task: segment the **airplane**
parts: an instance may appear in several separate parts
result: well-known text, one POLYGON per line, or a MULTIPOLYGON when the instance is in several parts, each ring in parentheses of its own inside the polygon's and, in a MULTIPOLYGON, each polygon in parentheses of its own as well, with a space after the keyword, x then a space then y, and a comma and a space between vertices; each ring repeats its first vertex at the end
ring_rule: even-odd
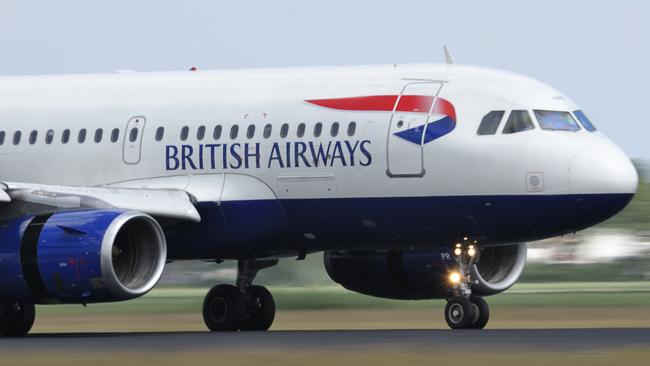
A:
POLYGON ((484 67, 449 64, 429 64, 161 72, 120 72, 104 74, 0 77, 0 287, 0 335, 21 336, 29 332, 35 320, 35 304, 87 304, 128 300, 145 295, 158 283, 167 262, 184 260, 237 261, 236 283, 215 285, 206 295, 202 310, 206 327, 212 331, 267 330, 273 323, 276 305, 269 290, 253 283, 258 272, 287 258, 323 253, 324 265, 332 280, 351 291, 387 299, 446 299, 445 320, 451 329, 481 329, 489 322, 489 307, 484 297, 507 291, 519 278, 526 262, 526 242, 574 233, 612 217, 629 203, 638 188, 638 174, 625 153, 594 126, 575 102, 548 85, 522 75, 484 67))

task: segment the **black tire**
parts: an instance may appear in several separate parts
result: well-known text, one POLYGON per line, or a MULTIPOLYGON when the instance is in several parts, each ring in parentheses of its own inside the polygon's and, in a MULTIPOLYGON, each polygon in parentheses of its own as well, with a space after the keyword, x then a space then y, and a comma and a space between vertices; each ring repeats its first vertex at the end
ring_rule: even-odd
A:
POLYGON ((454 297, 449 299, 445 309, 445 320, 451 329, 466 329, 471 323, 474 317, 474 309, 471 302, 467 299, 463 297, 454 297))
POLYGON ((240 328, 246 314, 246 305, 242 294, 235 286, 229 285, 217 285, 212 288, 205 297, 203 305, 203 317, 206 325, 212 332, 221 331, 234 331, 240 328))
POLYGON ((250 286, 248 290, 249 292, 249 312, 241 327, 242 330, 265 331, 269 329, 273 322, 275 315, 275 303, 272 294, 264 286, 250 286))
POLYGON ((473 329, 483 329, 487 324, 489 320, 489 306, 485 300, 481 297, 477 296, 471 296, 470 301, 474 309, 474 316, 472 321, 468 328, 473 329))
POLYGON ((15 337, 25 336, 31 329, 35 320, 35 308, 34 304, 15 303, 17 304, 5 304, 1 305, 3 309, 0 313, 2 314, 2 318, 0 318, 0 334, 4 336, 15 337))

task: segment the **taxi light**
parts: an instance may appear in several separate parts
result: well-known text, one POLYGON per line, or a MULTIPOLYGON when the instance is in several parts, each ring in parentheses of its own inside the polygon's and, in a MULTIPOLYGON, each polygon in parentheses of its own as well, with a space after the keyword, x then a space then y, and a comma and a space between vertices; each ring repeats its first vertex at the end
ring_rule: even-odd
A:
POLYGON ((461 248, 457 248, 454 250, 454 254, 457 256, 460 256, 462 252, 461 248))
POLYGON ((472 247, 470 247, 467 252, 469 256, 473 257, 476 253, 475 249, 472 247))
POLYGON ((449 276, 449 279, 452 284, 457 284, 460 282, 461 278, 460 274, 457 272, 451 272, 449 276))

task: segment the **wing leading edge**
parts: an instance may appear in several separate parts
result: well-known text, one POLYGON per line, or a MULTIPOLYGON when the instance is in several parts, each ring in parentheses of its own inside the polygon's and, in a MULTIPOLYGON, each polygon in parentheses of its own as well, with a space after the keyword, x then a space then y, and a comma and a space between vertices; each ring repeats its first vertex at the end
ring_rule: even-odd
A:
POLYGON ((27 183, 4 182, 0 184, 0 202, 9 205, 10 210, 6 210, 0 216, 12 216, 29 213, 34 214, 51 211, 80 209, 103 208, 116 208, 139 211, 154 216, 199 222, 201 218, 193 203, 193 197, 185 191, 176 189, 123 188, 111 187, 86 187, 46 185, 27 183))

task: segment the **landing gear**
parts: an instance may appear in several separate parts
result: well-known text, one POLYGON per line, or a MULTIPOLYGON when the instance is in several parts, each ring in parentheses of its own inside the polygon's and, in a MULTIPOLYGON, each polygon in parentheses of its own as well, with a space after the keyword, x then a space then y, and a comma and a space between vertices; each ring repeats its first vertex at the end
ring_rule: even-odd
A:
POLYGON ((472 306, 474 314, 472 321, 468 327, 468 328, 473 329, 483 329, 488 322, 489 318, 489 307, 486 301, 482 297, 476 296, 471 296, 469 300, 472 306))
POLYGON ((474 318, 474 309, 471 302, 467 298, 460 296, 449 299, 445 309, 445 319, 450 328, 455 329, 465 329, 469 327, 474 318))
POLYGON ((206 326, 212 331, 223 331, 252 330, 263 331, 269 329, 273 322, 275 314, 275 303, 270 292, 263 286, 252 285, 253 280, 259 270, 277 264, 278 260, 239 260, 236 286, 228 285, 218 285, 212 288, 205 297, 203 307, 203 316, 206 326))
POLYGON ((6 336, 17 337, 26 335, 31 329, 34 323, 35 317, 35 308, 34 304, 16 303, 7 303, 3 304, 0 304, 0 335, 6 336))
POLYGON ((209 291, 204 300, 203 307, 203 316, 206 326, 212 331, 231 331, 238 330, 246 314, 246 305, 242 294, 235 286, 222 284, 215 286, 209 291))
POLYGON ((242 324, 241 330, 251 330, 264 331, 269 329, 273 322, 275 315, 275 302, 270 292, 264 286, 249 286, 249 298, 251 311, 245 319, 242 324))
POLYGON ((450 281, 452 284, 452 295, 448 300, 445 310, 445 319, 450 328, 455 329, 483 329, 489 321, 489 307, 486 301, 482 297, 473 295, 471 289, 471 281, 469 268, 477 262, 480 256, 480 252, 476 243, 464 246, 460 243, 455 246, 453 254, 455 259, 458 264, 458 271, 450 273, 450 281))

